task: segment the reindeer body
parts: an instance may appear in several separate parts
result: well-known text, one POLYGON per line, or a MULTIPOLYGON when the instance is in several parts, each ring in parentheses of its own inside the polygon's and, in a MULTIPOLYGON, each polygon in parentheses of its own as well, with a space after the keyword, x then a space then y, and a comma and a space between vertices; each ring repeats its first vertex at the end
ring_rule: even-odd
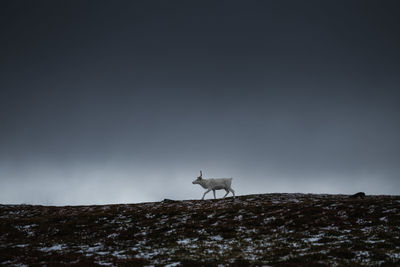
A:
POLYGON ((205 195, 213 189, 214 199, 216 199, 216 196, 215 191, 224 189, 226 192, 225 196, 222 198, 224 198, 230 193, 228 192, 232 192, 234 198, 235 198, 235 194, 233 189, 231 187, 232 179, 234 178, 217 178, 203 179, 202 177, 202 173, 200 170, 200 176, 194 181, 191 183, 200 185, 205 189, 207 189, 202 198, 203 201, 205 196, 205 195))

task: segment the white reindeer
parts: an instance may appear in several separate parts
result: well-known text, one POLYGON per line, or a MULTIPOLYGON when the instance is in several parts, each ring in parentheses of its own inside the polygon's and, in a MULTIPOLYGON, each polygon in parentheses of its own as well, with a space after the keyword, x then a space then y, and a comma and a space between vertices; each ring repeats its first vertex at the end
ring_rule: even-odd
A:
POLYGON ((233 189, 231 187, 231 183, 233 178, 219 178, 203 179, 202 176, 202 172, 200 169, 200 176, 195 180, 191 183, 200 185, 205 189, 207 189, 202 198, 203 201, 205 196, 205 195, 213 189, 214 199, 216 199, 216 195, 215 191, 218 190, 224 189, 226 192, 225 196, 222 198, 224 198, 230 193, 228 192, 232 192, 233 196, 233 198, 235 198, 235 194, 233 189))

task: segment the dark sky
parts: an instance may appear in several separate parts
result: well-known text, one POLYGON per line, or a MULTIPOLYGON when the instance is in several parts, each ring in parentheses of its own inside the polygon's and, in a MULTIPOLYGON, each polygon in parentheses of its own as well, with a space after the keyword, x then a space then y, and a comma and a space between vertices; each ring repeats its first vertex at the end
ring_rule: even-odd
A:
POLYGON ((400 194, 400 3, 396 1, 345 1, 0 1, 0 203, 81 204, 153 201, 165 198, 200 198, 204 190, 190 183, 202 168, 205 177, 234 177, 233 187, 238 194, 281 192, 347 193, 361 191, 372 194, 400 194))

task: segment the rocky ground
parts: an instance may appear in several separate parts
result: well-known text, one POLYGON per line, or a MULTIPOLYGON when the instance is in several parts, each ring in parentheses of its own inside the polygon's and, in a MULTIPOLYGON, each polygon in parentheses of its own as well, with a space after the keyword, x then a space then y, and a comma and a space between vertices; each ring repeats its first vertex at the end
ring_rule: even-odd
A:
POLYGON ((95 265, 116 266, 149 265, 188 266, 213 265, 218 266, 259 265, 282 266, 387 265, 400 266, 400 196, 368 196, 364 199, 352 199, 345 195, 283 194, 264 194, 237 197, 234 202, 232 198, 202 201, 198 200, 176 201, 166 200, 161 202, 121 205, 83 206, 65 206, 61 207, 20 205, 0 205, 0 265, 9 266, 49 266, 72 265, 91 266, 95 265))

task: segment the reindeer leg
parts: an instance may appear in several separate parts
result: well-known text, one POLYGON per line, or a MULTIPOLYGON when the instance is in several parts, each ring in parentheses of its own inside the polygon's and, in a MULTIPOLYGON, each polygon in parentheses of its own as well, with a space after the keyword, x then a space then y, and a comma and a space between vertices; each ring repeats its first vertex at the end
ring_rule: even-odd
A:
POLYGON ((229 190, 225 189, 226 193, 223 198, 224 198, 229 194, 229 190))
POLYGON ((216 199, 216 195, 215 190, 213 190, 214 198, 215 199, 216 199))
POLYGON ((205 195, 212 190, 210 189, 208 189, 203 195, 202 200, 204 200, 205 195))
POLYGON ((234 199, 235 197, 235 193, 233 189, 232 188, 228 189, 232 192, 233 196, 234 199))

